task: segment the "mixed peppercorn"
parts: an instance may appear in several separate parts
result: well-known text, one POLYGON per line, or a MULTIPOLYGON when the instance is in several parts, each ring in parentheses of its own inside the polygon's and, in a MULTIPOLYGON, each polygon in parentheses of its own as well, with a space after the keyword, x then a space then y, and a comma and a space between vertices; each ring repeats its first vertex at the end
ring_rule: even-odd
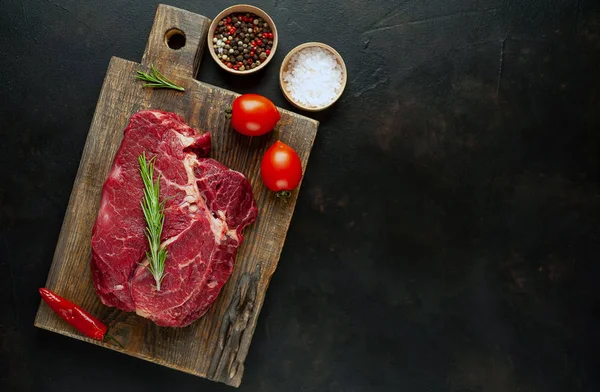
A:
POLYGON ((235 70, 242 71, 253 69, 265 62, 270 54, 273 45, 274 35, 271 28, 265 20, 252 13, 233 13, 219 21, 218 25, 214 32, 213 45, 213 50, 222 63, 226 66, 235 70))

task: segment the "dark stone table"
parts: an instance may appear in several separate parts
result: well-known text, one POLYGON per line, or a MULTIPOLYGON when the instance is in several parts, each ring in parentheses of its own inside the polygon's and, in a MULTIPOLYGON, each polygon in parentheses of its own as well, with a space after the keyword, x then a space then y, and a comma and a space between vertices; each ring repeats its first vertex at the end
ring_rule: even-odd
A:
MULTIPOLYGON (((588 0, 502 0, 312 1, 272 0, 259 3, 277 22, 282 42, 272 65, 254 77, 234 78, 219 70, 206 52, 198 75, 201 80, 236 91, 262 93, 284 108, 291 108, 278 89, 278 68, 287 50, 306 41, 323 41, 338 49, 348 65, 349 81, 343 97, 331 110, 313 116, 321 125, 279 267, 273 278, 246 363, 241 391, 599 391, 598 358, 600 338, 600 261, 600 2, 588 0)), ((36 289, 44 284, 101 84, 111 55, 139 61, 157 4, 145 1, 3 0, 0 6, 0 291, 4 304, 0 317, 0 391, 227 391, 231 388, 32 327, 39 297, 36 289)), ((212 17, 232 2, 171 1, 173 5, 212 17)))

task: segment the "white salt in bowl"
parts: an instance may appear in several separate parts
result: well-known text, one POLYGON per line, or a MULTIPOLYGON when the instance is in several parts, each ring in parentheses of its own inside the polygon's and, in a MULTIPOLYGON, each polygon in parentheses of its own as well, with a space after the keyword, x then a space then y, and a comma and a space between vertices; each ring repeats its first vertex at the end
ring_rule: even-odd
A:
POLYGON ((333 48, 325 44, 317 42, 310 42, 299 45, 290 51, 283 60, 280 71, 280 87, 285 97, 291 104, 300 109, 314 112, 323 110, 330 107, 339 99, 343 92, 347 81, 347 72, 345 64, 340 54, 333 48), (341 68, 342 74, 341 86, 336 94, 334 99, 325 105, 319 106, 310 106, 305 103, 301 103, 293 97, 289 89, 288 84, 284 79, 284 75, 290 70, 292 57, 304 49, 317 47, 321 48, 331 53, 341 68))

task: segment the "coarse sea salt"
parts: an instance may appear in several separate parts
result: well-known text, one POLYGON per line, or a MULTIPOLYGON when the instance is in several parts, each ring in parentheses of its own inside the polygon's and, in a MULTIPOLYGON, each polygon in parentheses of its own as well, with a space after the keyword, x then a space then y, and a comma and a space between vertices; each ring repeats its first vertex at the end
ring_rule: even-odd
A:
POLYGON ((283 79, 286 84, 286 90, 294 101, 304 106, 316 108, 326 106, 334 102, 338 94, 342 90, 343 76, 343 71, 335 56, 328 50, 318 47, 309 47, 301 50, 292 56, 289 62, 288 66, 283 75, 283 79))

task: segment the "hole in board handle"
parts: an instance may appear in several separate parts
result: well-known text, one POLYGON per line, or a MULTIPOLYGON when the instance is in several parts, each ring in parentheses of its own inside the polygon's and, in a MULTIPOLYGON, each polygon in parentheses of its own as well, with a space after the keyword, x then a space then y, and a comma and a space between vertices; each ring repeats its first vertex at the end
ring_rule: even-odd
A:
POLYGON ((175 28, 172 28, 165 33, 165 41, 168 47, 175 50, 178 50, 185 46, 186 40, 185 33, 179 29, 175 28))

